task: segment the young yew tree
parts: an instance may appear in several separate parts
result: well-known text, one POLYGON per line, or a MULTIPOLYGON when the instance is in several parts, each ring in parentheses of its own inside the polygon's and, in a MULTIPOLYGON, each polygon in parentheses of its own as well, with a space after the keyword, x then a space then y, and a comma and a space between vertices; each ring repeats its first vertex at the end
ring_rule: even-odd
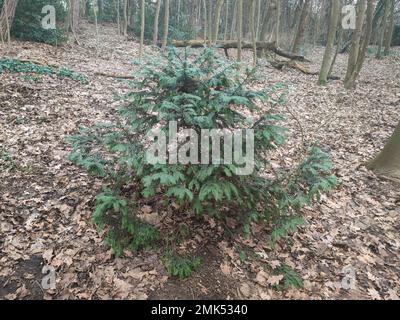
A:
MULTIPOLYGON (((156 238, 150 227, 142 225, 137 216, 144 201, 161 202, 165 207, 174 203, 179 204, 182 212, 198 215, 210 214, 222 219, 234 216, 247 232, 251 223, 257 222, 273 223, 276 227, 273 238, 277 239, 300 224, 298 213, 301 207, 312 202, 321 192, 335 186, 335 178, 330 175, 331 162, 328 156, 316 147, 310 149, 307 157, 295 168, 273 169, 268 160, 270 151, 284 144, 284 129, 276 124, 282 118, 274 112, 273 106, 282 101, 281 97, 274 99, 274 88, 257 92, 250 87, 256 78, 254 70, 248 70, 243 74, 239 73, 238 64, 231 64, 215 55, 213 49, 205 49, 200 55, 190 56, 187 49, 182 54, 172 48, 165 57, 149 59, 141 67, 132 91, 122 99, 123 106, 120 112, 120 118, 114 124, 100 125, 90 128, 83 128, 79 134, 70 138, 73 148, 70 160, 94 174, 104 178, 105 190, 98 198, 94 218, 95 222, 101 227, 108 226, 109 232, 108 242, 120 252, 122 247, 140 248, 147 242, 156 238), (212 141, 206 141, 209 151, 200 148, 200 141, 188 145, 186 140, 178 140, 176 149, 164 148, 167 158, 165 163, 148 163, 146 154, 154 141, 147 139, 155 129, 169 135, 171 123, 176 123, 179 133, 189 130, 200 137, 202 130, 222 129, 229 133, 239 129, 245 137, 249 131, 254 133, 254 170, 243 175, 237 173, 244 165, 235 158, 231 163, 227 162, 227 153, 220 151, 220 161, 200 164, 192 162, 170 164, 175 152, 193 153, 192 147, 198 147, 198 158, 210 153, 212 141)), ((241 139, 246 140, 236 152, 249 153, 249 139, 241 139)))

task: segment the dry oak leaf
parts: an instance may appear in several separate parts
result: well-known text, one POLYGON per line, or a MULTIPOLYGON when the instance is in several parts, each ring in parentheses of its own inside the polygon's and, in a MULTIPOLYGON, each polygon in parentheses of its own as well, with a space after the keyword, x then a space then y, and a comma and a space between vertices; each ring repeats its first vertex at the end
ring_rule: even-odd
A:
POLYGON ((53 255, 53 249, 49 249, 45 251, 44 251, 42 255, 43 259, 48 263, 50 263, 52 259, 53 255))
POLYGON ((272 286, 277 285, 284 279, 284 276, 282 275, 278 275, 276 276, 270 276, 267 281, 268 284, 272 286))
POLYGON ((118 291, 117 297, 124 299, 128 298, 129 295, 132 291, 132 285, 129 283, 123 280, 116 278, 114 278, 114 284, 118 291))
POLYGON ((231 268, 228 262, 225 261, 225 262, 220 265, 220 268, 223 274, 226 275, 230 275, 231 273, 231 268))
POLYGON ((249 285, 250 284, 244 283, 242 283, 239 290, 240 290, 240 292, 245 298, 249 298, 251 295, 251 289, 249 285))
POLYGON ((255 279, 255 282, 261 285, 262 286, 266 286, 267 284, 268 274, 263 270, 261 270, 257 275, 255 279))
POLYGON ((368 290, 368 291, 371 297, 376 300, 380 300, 382 299, 379 293, 375 289, 371 288, 369 289, 368 290))

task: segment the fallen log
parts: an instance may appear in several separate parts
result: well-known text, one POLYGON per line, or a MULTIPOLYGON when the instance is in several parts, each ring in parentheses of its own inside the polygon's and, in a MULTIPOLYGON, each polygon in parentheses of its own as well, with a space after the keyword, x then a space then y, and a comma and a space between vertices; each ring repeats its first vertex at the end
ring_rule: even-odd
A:
MULTIPOLYGON (((258 41, 260 42, 256 42, 256 46, 257 50, 264 50, 271 51, 278 55, 288 59, 293 60, 305 62, 311 62, 303 56, 297 55, 283 51, 282 49, 278 48, 274 42, 262 42, 258 41)), ((172 45, 176 47, 184 47, 201 48, 205 46, 209 45, 209 42, 205 42, 204 40, 193 40, 183 41, 173 40, 172 45)), ((227 50, 232 49, 238 48, 238 41, 218 41, 215 46, 218 48, 224 49, 227 55, 227 50)), ((242 49, 253 49, 253 43, 244 41, 242 44, 242 49)))

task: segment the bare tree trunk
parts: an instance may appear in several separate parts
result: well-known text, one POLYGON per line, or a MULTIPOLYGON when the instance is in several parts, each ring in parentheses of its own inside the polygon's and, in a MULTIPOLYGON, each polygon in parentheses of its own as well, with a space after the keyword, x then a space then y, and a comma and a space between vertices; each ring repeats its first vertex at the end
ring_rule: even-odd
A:
POLYGON ((116 5, 117 19, 118 35, 119 37, 121 34, 121 27, 120 10, 120 0, 117 0, 116 5))
POLYGON ((233 7, 233 11, 231 27, 230 40, 232 40, 234 39, 234 35, 237 22, 237 16, 238 0, 235 0, 233 7))
POLYGON ((224 41, 228 40, 227 39, 228 33, 228 28, 229 12, 229 8, 230 2, 231 1, 227 0, 226 1, 225 7, 226 5, 225 12, 225 18, 224 25, 225 23, 224 32, 224 41))
POLYGON ((339 27, 339 31, 336 49, 331 65, 328 74, 328 78, 331 77, 337 57, 341 49, 343 40, 343 32, 344 34, 343 28, 339 27))
POLYGON ((238 43, 237 56, 237 60, 240 62, 242 59, 242 47, 243 27, 243 0, 238 0, 238 12, 237 16, 238 22, 238 43))
POLYGON ((156 46, 158 42, 158 34, 159 18, 161 6, 161 1, 163 0, 158 0, 157 3, 156 12, 154 20, 153 35, 153 45, 155 45, 156 46))
POLYGON ((382 19, 380 33, 379 37, 378 48, 376 56, 377 59, 382 59, 382 52, 387 26, 390 10, 390 5, 389 0, 386 0, 384 5, 385 7, 384 13, 382 19))
POLYGON ((203 0, 203 10, 204 18, 203 16, 204 30, 203 36, 204 40, 204 43, 207 43, 208 33, 209 32, 208 27, 208 16, 207 3, 206 1, 208 0, 203 0))
POLYGON ((219 31, 220 19, 221 15, 222 7, 224 3, 224 0, 218 0, 216 10, 214 25, 214 31, 212 39, 212 43, 215 44, 218 39, 219 31))
POLYGON ((79 0, 69 0, 68 3, 68 11, 69 9, 68 16, 68 20, 69 28, 72 33, 74 37, 75 42, 79 45, 79 41, 76 32, 79 26, 79 16, 80 5, 79 0))
POLYGON ((167 46, 169 26, 170 7, 170 0, 165 0, 165 5, 164 24, 164 29, 162 43, 162 48, 164 51, 167 46))
POLYGON ((330 0, 332 1, 331 5, 331 9, 328 35, 327 42, 322 64, 319 79, 319 84, 322 85, 326 84, 328 80, 328 77, 332 61, 332 57, 334 45, 337 29, 339 19, 340 9, 340 0, 330 0))
POLYGON ((367 0, 367 7, 366 16, 365 29, 363 33, 363 36, 361 40, 361 46, 357 60, 355 77, 354 82, 357 77, 358 77, 364 63, 368 46, 370 44, 373 26, 374 3, 374 1, 373 0, 367 0))
POLYGON ((72 27, 75 31, 79 28, 80 16, 80 1, 78 0, 73 0, 73 8, 72 15, 73 13, 72 20, 72 27))
POLYGON ((385 49, 384 54, 385 56, 389 55, 393 36, 395 21, 395 0, 389 0, 390 2, 390 10, 389 23, 385 37, 385 49))
POLYGON ((301 44, 304 38, 305 32, 307 25, 311 3, 311 0, 304 0, 303 6, 301 12, 301 14, 297 30, 296 35, 293 42, 292 51, 295 55, 299 53, 301 44))
POLYGON ((143 54, 144 40, 145 22, 145 0, 141 0, 141 27, 140 42, 139 55, 139 59, 142 59, 143 54))
POLYGON ((130 0, 124 0, 124 12, 123 10, 124 16, 124 26, 123 34, 127 39, 128 33, 128 23, 129 25, 128 16, 128 1, 130 0))
POLYGON ((181 9, 181 0, 178 0, 177 13, 177 24, 179 27, 180 23, 181 9))
POLYGON ((276 44, 279 48, 279 38, 280 28, 281 20, 280 22, 281 8, 281 0, 274 0, 273 6, 272 9, 274 13, 273 14, 275 17, 275 21, 274 32, 273 32, 271 41, 276 43, 276 44))
POLYGON ((256 32, 256 40, 259 41, 260 33, 261 14, 261 0, 257 0, 257 15, 256 32))
POLYGON ((400 179, 400 122, 393 135, 381 153, 370 163, 368 167, 372 170, 376 172, 377 174, 393 178, 400 179))
POLYGON ((358 10, 357 9, 356 29, 353 33, 352 37, 347 70, 346 76, 344 82, 345 88, 349 89, 354 87, 355 83, 363 64, 365 57, 366 50, 370 41, 372 30, 372 24, 374 7, 373 0, 359 0, 357 4, 358 10), (365 22, 365 32, 362 30, 365 22))
POLYGON ((208 38, 209 42, 212 43, 212 39, 213 35, 212 28, 213 23, 212 18, 212 12, 213 4, 212 0, 208 0, 207 3, 207 20, 208 38))
POLYGON ((135 25, 136 1, 134 0, 130 0, 129 3, 130 4, 129 7, 130 14, 129 15, 129 27, 132 29, 134 29, 135 25))
POLYGON ((99 43, 99 35, 98 22, 97 11, 98 1, 96 0, 94 0, 93 5, 93 10, 95 22, 96 34, 97 49, 98 49, 99 43))
POLYGON ((253 63, 255 67, 257 64, 257 52, 256 33, 255 25, 256 5, 256 0, 251 0, 250 20, 250 27, 253 49, 253 63))
POLYGON ((0 36, 2 43, 6 38, 8 43, 10 43, 10 38, 11 28, 14 20, 16 8, 18 3, 18 0, 4 0, 0 16, 0 36))

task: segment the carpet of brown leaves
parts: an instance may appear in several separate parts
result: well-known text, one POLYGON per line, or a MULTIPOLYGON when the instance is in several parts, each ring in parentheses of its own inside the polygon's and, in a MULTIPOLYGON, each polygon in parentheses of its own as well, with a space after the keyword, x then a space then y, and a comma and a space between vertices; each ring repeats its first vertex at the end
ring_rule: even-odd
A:
MULTIPOLYGON (((308 299, 397 299, 400 294, 400 190, 393 182, 379 180, 362 166, 381 149, 399 121, 400 95, 400 49, 384 60, 367 59, 356 90, 345 92, 340 81, 334 81, 325 87, 316 86, 316 76, 304 75, 295 70, 279 71, 263 64, 258 68, 262 78, 257 86, 261 88, 281 82, 288 88, 287 105, 280 107, 287 120, 285 124, 290 130, 287 146, 273 155, 276 165, 292 165, 300 159, 303 141, 299 131, 302 126, 306 145, 317 142, 332 155, 340 186, 322 198, 319 203, 303 210, 308 223, 288 240, 271 247, 263 228, 254 225, 252 241, 237 237, 227 238, 222 227, 212 219, 207 219, 207 226, 188 220, 181 223, 193 224, 192 237, 182 247, 195 250, 206 258, 200 271, 190 279, 183 281, 169 279, 162 266, 157 252, 129 253, 120 258, 115 258, 90 220, 94 197, 101 187, 101 181, 92 178, 65 160, 70 150, 64 138, 76 132, 79 127, 112 120, 118 105, 113 95, 128 91, 127 83, 94 74, 99 71, 126 75, 135 71, 129 61, 137 55, 137 43, 119 40, 113 27, 102 26, 100 43, 97 47, 92 25, 84 25, 79 35, 81 46, 70 45, 60 48, 25 42, 13 42, 11 47, 0 46, 0 55, 35 60, 67 67, 87 75, 90 81, 87 85, 72 80, 46 76, 30 80, 20 74, 0 74, 0 299, 113 299, 182 298, 308 299), (286 288, 276 289, 288 276, 281 271, 283 265, 295 270, 305 282, 302 289, 286 288), (50 265, 56 269, 56 289, 43 290, 41 284, 43 265, 50 265), (350 289, 346 287, 346 270, 354 271, 350 289)), ((318 70, 323 50, 317 49, 308 55, 313 61, 309 68, 318 70)), ((335 74, 343 77, 346 67, 346 55, 340 55, 335 74)), ((149 208, 161 216, 164 208, 149 208)), ((154 49, 146 48, 147 53, 154 54, 154 49)))

